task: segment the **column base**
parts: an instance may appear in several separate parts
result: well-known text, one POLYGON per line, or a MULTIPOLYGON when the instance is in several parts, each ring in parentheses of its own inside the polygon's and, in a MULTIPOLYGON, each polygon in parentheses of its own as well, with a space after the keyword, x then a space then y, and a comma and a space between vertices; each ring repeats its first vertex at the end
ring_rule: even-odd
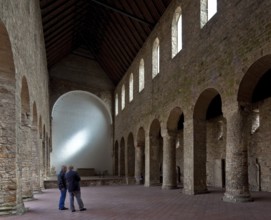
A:
POLYGON ((207 189, 199 191, 193 190, 186 190, 184 189, 182 190, 183 194, 190 195, 191 195, 206 194, 210 192, 207 190, 207 189))
POLYGON ((135 184, 138 185, 143 185, 144 183, 144 181, 142 177, 135 177, 135 184))
POLYGON ((26 212, 26 210, 23 204, 18 205, 12 206, 13 205, 1 206, 0 209, 0 216, 13 215, 21 215, 26 212))
POLYGON ((175 185, 176 186, 172 185, 162 185, 162 189, 167 190, 175 189, 178 187, 175 185))
POLYGON ((33 191, 33 194, 40 194, 44 192, 40 189, 38 190, 33 191))
POLYGON ((226 202, 237 203, 252 202, 253 200, 253 198, 251 198, 250 194, 240 195, 232 195, 228 193, 225 193, 223 198, 222 200, 226 202))
POLYGON ((34 200, 33 194, 32 196, 24 196, 22 197, 23 201, 30 201, 34 200))

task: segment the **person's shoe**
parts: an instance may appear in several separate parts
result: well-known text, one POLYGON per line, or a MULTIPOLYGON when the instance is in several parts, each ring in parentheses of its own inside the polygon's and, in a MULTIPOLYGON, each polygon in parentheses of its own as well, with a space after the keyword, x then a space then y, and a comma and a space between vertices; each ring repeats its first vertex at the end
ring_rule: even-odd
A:
POLYGON ((84 208, 80 209, 80 211, 85 211, 86 209, 87 208, 84 208))
POLYGON ((76 212, 76 210, 72 210, 72 212, 76 212))
POLYGON ((64 207, 63 208, 59 208, 59 210, 68 210, 68 208, 64 207))

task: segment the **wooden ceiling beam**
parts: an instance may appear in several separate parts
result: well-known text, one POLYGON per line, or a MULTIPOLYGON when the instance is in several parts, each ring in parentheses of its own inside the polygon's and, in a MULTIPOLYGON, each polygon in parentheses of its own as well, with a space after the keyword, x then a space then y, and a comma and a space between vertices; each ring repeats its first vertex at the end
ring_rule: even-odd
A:
POLYGON ((54 18, 66 10, 71 8, 75 8, 74 7, 76 3, 76 0, 70 0, 68 1, 64 1, 64 3, 59 7, 54 10, 45 16, 43 16, 43 23, 46 24, 46 23, 54 18))
POLYGON ((86 9, 82 9, 77 12, 80 14, 82 14, 82 17, 79 17, 79 18, 75 16, 75 11, 71 16, 67 16, 65 17, 55 24, 47 27, 48 28, 44 29, 44 36, 47 37, 47 36, 52 34, 58 31, 60 30, 58 29, 63 29, 63 28, 75 23, 77 24, 82 21, 82 20, 86 13, 86 9))
POLYGON ((55 51, 48 56, 47 59, 48 60, 51 62, 52 61, 57 57, 62 54, 63 54, 63 51, 65 51, 65 55, 67 55, 69 52, 70 54, 71 46, 72 48, 71 44, 66 44, 65 46, 63 45, 56 49, 55 50, 55 51))
POLYGON ((133 1, 135 5, 136 3, 137 7, 141 9, 146 17, 154 23, 155 23, 155 19, 154 19, 153 15, 152 15, 150 10, 145 2, 147 0, 142 0, 140 6, 138 1, 133 1))
MULTIPOLYGON (((130 21, 133 27, 132 29, 137 31, 133 31, 138 34, 136 35, 139 35, 143 42, 141 45, 142 46, 145 40, 151 31, 152 29, 145 30, 143 25, 141 25, 141 24, 130 21)), ((130 8, 133 12, 133 9, 131 9, 129 4, 125 1, 121 1, 117 3, 121 5, 121 7, 126 8, 130 8)), ((127 18, 126 20, 128 20, 127 18)))
POLYGON ((152 14, 154 17, 156 22, 160 19, 160 15, 156 8, 156 7, 153 1, 152 0, 148 0, 145 2, 148 6, 148 7, 152 13, 152 14))
POLYGON ((108 47, 112 48, 112 49, 116 54, 117 52, 117 59, 120 59, 121 63, 124 63, 126 67, 128 65, 129 65, 130 60, 129 59, 129 55, 127 54, 124 55, 122 49, 123 46, 121 45, 120 44, 116 37, 116 32, 112 31, 115 29, 110 27, 112 23, 113 22, 109 21, 106 27, 106 30, 104 30, 104 36, 101 36, 101 34, 98 30, 97 34, 100 42, 101 41, 103 37, 103 40, 107 46, 108 47), (109 36, 111 37, 106 37, 109 36))
POLYGON ((46 51, 50 51, 51 50, 55 47, 56 47, 60 44, 64 44, 63 43, 68 41, 72 41, 73 37, 74 36, 68 35, 70 36, 64 36, 63 38, 59 39, 51 44, 52 45, 47 46, 49 45, 46 45, 46 51))
POLYGON ((115 62, 113 62, 110 58, 107 53, 103 54, 102 58, 104 58, 104 60, 101 60, 101 58, 99 55, 98 58, 100 60, 100 64, 101 66, 105 66, 108 71, 106 72, 109 77, 115 82, 116 78, 114 77, 112 77, 112 75, 118 72, 119 72, 119 68, 117 67, 115 62))
POLYGON ((75 7, 75 3, 72 7, 71 7, 67 9, 61 13, 58 14, 53 17, 53 18, 46 22, 42 19, 43 21, 43 28, 46 33, 47 29, 55 25, 60 22, 67 17, 75 17, 77 12, 75 9, 78 7, 80 8, 81 6, 83 7, 84 5, 82 3, 79 5, 75 7))
POLYGON ((56 0, 40 0, 40 7, 41 9, 47 7, 55 1, 56 0))
POLYGON ((64 0, 57 0, 59 1, 54 1, 50 4, 42 8, 41 9, 41 13, 42 17, 44 17, 53 11, 57 9, 55 8, 61 7, 59 6, 63 4, 68 1, 64 0))
POLYGON ((143 44, 143 42, 140 38, 140 42, 138 38, 138 37, 136 38, 134 37, 138 35, 135 32, 134 36, 133 34, 128 26, 124 21, 124 20, 120 18, 120 16, 116 14, 112 14, 112 24, 118 32, 121 37, 127 46, 129 47, 133 54, 134 54, 140 49, 142 44, 143 44))
POLYGON ((48 63, 51 67, 52 62, 60 56, 64 54, 65 56, 69 54, 70 52, 70 48, 66 46, 64 47, 62 47, 60 48, 52 54, 47 58, 48 62, 48 63))
MULTIPOLYGON (((131 20, 127 18, 126 19, 122 19, 125 23, 129 29, 132 34, 135 35, 135 36, 140 43, 140 47, 142 46, 144 42, 147 35, 146 36, 145 31, 144 29, 142 34, 142 25, 138 23, 134 22, 131 20)), ((116 3, 120 6, 118 7, 126 8, 126 7, 130 8, 131 7, 127 4, 128 3, 124 1, 122 2, 118 2, 116 3)))
POLYGON ((126 59, 126 61, 131 62, 132 58, 133 60, 133 55, 131 54, 129 50, 127 50, 127 47, 126 47, 121 44, 121 40, 118 34, 115 29, 111 27, 111 24, 108 24, 108 31, 112 33, 112 38, 114 42, 114 44, 118 47, 121 52, 122 56, 124 56, 126 59))
POLYGON ((48 47, 52 44, 60 39, 62 39, 68 36, 69 35, 73 35, 74 33, 73 27, 72 29, 68 29, 64 31, 58 35, 52 38, 48 39, 46 37, 45 42, 46 46, 48 46, 48 47))
POLYGON ((112 6, 101 2, 97 0, 90 0, 93 2, 102 6, 115 12, 128 17, 132 19, 145 25, 152 26, 153 28, 154 24, 150 22, 136 16, 127 12, 126 11, 112 6))

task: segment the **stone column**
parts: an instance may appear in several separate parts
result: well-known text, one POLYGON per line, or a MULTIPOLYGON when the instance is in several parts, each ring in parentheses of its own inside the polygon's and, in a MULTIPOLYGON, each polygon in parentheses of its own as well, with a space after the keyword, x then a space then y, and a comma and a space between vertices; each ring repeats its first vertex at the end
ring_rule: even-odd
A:
POLYGON ((225 117, 227 120, 226 155, 226 191, 224 195, 223 200, 229 202, 247 202, 252 200, 250 196, 248 181, 248 161, 246 141, 246 136, 248 132, 248 128, 246 121, 246 115, 244 111, 241 112, 237 105, 236 107, 230 109, 230 111, 226 112, 225 117))
POLYGON ((46 145, 46 177, 49 177, 49 172, 50 174, 49 169, 49 145, 47 135, 46 136, 46 143, 45 141, 46 145))
POLYGON ((151 142, 150 139, 151 139, 148 132, 146 132, 145 145, 145 173, 144 186, 149 187, 150 185, 150 146, 151 142))
POLYGON ((117 176, 119 176, 120 178, 121 174, 121 144, 119 145, 118 158, 118 165, 117 176))
POLYGON ((193 119, 186 119, 184 123, 184 147, 183 152, 184 150, 184 185, 183 192, 186 194, 190 194, 188 195, 194 194, 194 166, 193 159, 194 161, 193 141, 193 119))
POLYGON ((22 173, 22 198, 25 199, 32 199, 33 197, 32 173, 32 165, 33 167, 32 160, 32 144, 30 143, 31 135, 31 130, 30 121, 27 115, 22 114, 22 119, 20 129, 20 134, 21 132, 20 139, 20 154, 22 173))
POLYGON ((206 169, 207 169, 206 165, 207 161, 207 150, 206 145, 207 147, 206 137, 207 135, 206 120, 200 119, 193 119, 193 150, 194 176, 194 194, 199 194, 206 193, 207 191, 207 174, 206 169))
POLYGON ((41 192, 40 183, 40 152, 38 142, 38 135, 37 128, 34 126, 33 125, 31 129, 32 131, 32 163, 33 161, 32 170, 33 193, 37 193, 41 192))
POLYGON ((150 156, 149 154, 150 162, 150 166, 149 170, 150 178, 150 185, 157 186, 157 185, 161 185, 160 180, 160 175, 161 175, 159 163, 159 154, 160 142, 159 138, 155 136, 151 136, 150 139, 149 150, 150 156))
POLYGON ((119 156, 120 146, 119 144, 117 148, 114 149, 116 150, 115 155, 115 176, 118 176, 119 174, 119 159, 120 161, 119 156))
POLYGON ((142 183, 143 167, 143 157, 144 153, 143 151, 144 145, 141 143, 137 143, 135 150, 135 179, 137 185, 142 184, 141 181, 142 183))
POLYGON ((49 157, 50 153, 48 152, 50 152, 49 147, 48 137, 46 134, 45 141, 45 153, 44 157, 45 161, 45 178, 49 177, 49 172, 50 174, 49 169, 50 164, 49 161, 49 157))
POLYGON ((40 153, 40 188, 43 189, 44 189, 44 185, 45 173, 45 160, 44 162, 45 155, 44 157, 45 151, 45 144, 42 138, 39 139, 40 153))
POLYGON ((163 180, 162 189, 173 189, 177 187, 176 176, 176 139, 177 133, 173 131, 169 131, 165 130, 162 132, 163 140, 163 180))

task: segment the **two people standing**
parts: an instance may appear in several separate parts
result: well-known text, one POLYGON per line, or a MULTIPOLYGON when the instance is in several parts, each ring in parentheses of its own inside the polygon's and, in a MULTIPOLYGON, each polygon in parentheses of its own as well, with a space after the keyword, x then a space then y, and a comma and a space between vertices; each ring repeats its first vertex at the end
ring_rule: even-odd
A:
POLYGON ((76 211, 74 205, 74 197, 75 197, 79 206, 79 210, 81 211, 85 211, 86 209, 84 206, 83 202, 81 198, 80 183, 81 178, 77 172, 73 170, 73 166, 69 166, 69 168, 68 172, 66 172, 67 168, 66 166, 62 166, 62 171, 61 169, 59 176, 58 174, 58 181, 59 189, 61 190, 59 205, 59 209, 62 210, 67 210, 64 205, 65 202, 66 192, 68 190, 70 197, 70 209, 73 213, 74 212, 76 211), (64 176, 65 186, 65 197, 64 194, 64 190, 62 190, 60 189, 64 189, 60 187, 63 186, 64 186, 61 178, 59 178, 61 176, 63 176, 63 173, 65 172, 64 176), (66 169, 63 169, 63 167, 66 167, 66 169), (64 201, 63 199, 64 197, 64 201))

